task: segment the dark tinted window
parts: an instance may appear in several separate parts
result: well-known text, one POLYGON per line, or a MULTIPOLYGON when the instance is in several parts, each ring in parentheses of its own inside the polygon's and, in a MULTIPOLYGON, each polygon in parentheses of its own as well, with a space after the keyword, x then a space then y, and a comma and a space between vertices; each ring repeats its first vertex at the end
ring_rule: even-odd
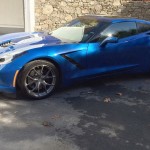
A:
POLYGON ((140 33, 150 31, 150 25, 149 24, 137 23, 138 29, 139 34, 140 33))
POLYGON ((124 22, 122 23, 116 23, 111 25, 102 32, 101 31, 100 38, 99 40, 102 41, 106 38, 109 37, 113 36, 118 38, 120 38, 118 39, 127 37, 137 34, 137 32, 136 23, 132 22, 124 22))

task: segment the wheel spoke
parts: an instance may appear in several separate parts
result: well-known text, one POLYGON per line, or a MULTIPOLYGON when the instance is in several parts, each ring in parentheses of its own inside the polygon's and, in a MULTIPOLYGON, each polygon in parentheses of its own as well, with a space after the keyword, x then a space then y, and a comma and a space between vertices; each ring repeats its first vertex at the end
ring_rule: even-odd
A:
POLYGON ((41 69, 41 75, 43 75, 44 65, 43 65, 41 69))
POLYGON ((31 79, 32 80, 34 80, 34 78, 29 75, 27 77, 31 79))
POLYGON ((52 79, 57 77, 55 76, 49 76, 45 77, 45 79, 52 79))
POLYGON ((38 88, 37 83, 36 83, 35 87, 31 90, 29 91, 33 92, 38 88))
POLYGON ((35 69, 33 69, 36 74, 39 75, 40 75, 38 71, 34 68, 35 69))
POLYGON ((42 83, 45 84, 47 86, 54 86, 56 84, 50 84, 45 81, 42 83))
POLYGON ((28 86, 34 84, 32 83, 36 83, 36 81, 34 80, 26 84, 28 86))
POLYGON ((47 78, 51 70, 49 69, 44 78, 47 78))
POLYGON ((44 88, 47 94, 47 88, 45 83, 43 83, 44 88))
POLYGON ((40 81, 37 85, 38 95, 40 95, 40 88, 41 84, 40 81))

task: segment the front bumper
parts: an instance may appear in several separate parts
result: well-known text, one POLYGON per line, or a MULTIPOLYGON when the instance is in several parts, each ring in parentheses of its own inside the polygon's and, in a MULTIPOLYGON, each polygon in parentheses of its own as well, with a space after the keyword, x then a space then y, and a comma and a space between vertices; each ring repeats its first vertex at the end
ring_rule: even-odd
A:
POLYGON ((13 86, 14 82, 15 72, 16 74, 16 68, 10 64, 5 64, 7 65, 0 65, 0 92, 11 93, 12 93, 16 92, 16 88, 13 86))
POLYGON ((15 93, 16 92, 16 88, 15 87, 3 86, 0 85, 0 92, 5 93, 15 93))

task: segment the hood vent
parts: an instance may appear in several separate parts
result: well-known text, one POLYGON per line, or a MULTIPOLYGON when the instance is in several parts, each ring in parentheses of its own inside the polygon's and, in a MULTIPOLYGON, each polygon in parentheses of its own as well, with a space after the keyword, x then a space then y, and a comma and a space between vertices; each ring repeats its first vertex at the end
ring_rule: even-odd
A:
POLYGON ((3 48, 11 46, 13 43, 10 41, 5 41, 7 42, 0 43, 0 47, 5 47, 3 48))

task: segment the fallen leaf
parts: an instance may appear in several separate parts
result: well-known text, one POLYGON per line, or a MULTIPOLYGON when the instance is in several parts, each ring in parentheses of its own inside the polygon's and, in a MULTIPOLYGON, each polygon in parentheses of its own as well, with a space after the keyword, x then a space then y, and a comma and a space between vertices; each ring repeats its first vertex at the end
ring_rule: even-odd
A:
POLYGON ((57 119, 61 118, 60 115, 55 115, 50 118, 52 119, 57 119))
POLYGON ((52 126, 52 124, 50 122, 46 121, 45 120, 42 124, 43 126, 48 127, 52 126))
POLYGON ((107 98, 104 98, 104 102, 107 103, 111 102, 111 99, 109 97, 105 97, 107 98))
POLYGON ((44 126, 49 126, 49 122, 45 121, 41 124, 44 126))

